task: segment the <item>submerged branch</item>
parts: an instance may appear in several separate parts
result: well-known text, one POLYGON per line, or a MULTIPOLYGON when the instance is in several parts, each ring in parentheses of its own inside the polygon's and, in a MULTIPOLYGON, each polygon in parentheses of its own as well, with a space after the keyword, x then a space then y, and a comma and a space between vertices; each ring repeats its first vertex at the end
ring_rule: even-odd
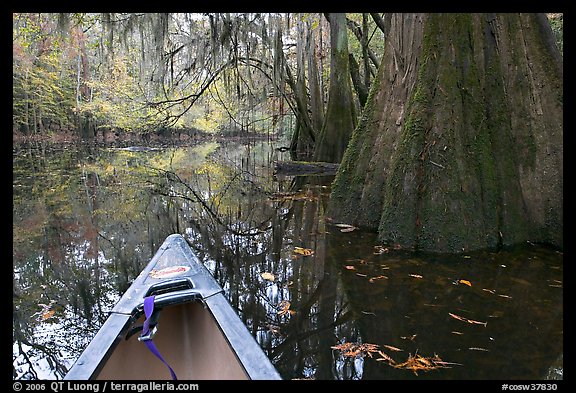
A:
POLYGON ((283 162, 275 162, 275 173, 287 176, 294 175, 333 175, 338 171, 339 163, 319 162, 291 161, 287 161, 283 162))
POLYGON ((193 198, 185 194, 180 193, 176 193, 173 191, 169 191, 157 190, 158 193, 163 196, 179 198, 192 202, 199 203, 210 216, 221 226, 234 235, 239 236, 257 236, 272 228, 270 227, 263 229, 258 229, 254 231, 251 230, 247 231, 239 231, 233 228, 228 224, 225 223, 222 219, 198 192, 197 192, 178 176, 176 173, 158 168, 152 168, 156 171, 164 174, 169 181, 174 181, 185 187, 193 196, 193 198))

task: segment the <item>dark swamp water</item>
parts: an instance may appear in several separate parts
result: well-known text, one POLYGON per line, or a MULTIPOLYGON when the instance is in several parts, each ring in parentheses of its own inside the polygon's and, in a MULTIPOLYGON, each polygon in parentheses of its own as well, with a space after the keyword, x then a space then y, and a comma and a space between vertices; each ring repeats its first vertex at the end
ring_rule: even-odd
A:
POLYGON ((330 177, 274 177, 273 161, 290 159, 267 141, 235 142, 201 142, 192 146, 166 147, 144 152, 84 145, 14 145, 13 150, 13 379, 61 379, 102 324, 108 312, 169 234, 182 233, 225 290, 226 296, 284 379, 347 379, 522 380, 561 379, 563 375, 563 253, 531 243, 510 249, 453 256, 418 254, 380 247, 374 234, 335 224, 324 213, 330 190, 330 177))

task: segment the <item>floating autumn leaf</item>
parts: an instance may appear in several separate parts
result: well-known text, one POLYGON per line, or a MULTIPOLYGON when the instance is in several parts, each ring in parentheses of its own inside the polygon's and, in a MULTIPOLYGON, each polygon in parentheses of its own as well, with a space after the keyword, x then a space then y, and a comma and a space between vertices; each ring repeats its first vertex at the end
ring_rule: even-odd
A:
POLYGON ((341 224, 335 224, 335 226, 339 227, 341 232, 351 232, 357 229, 359 229, 358 228, 352 225, 340 223, 341 224))
POLYGON ((43 313, 42 312, 41 319, 42 321, 46 320, 50 318, 55 314, 55 310, 50 310, 43 313))
POLYGON ((341 351, 343 356, 348 357, 363 357, 367 356, 372 357, 372 353, 378 352, 378 344, 362 343, 354 343, 346 342, 332 347, 330 348, 335 349, 341 351))
POLYGON ((397 363, 389 356, 383 352, 382 351, 378 351, 378 353, 381 357, 376 359, 376 361, 386 361, 388 364, 393 365, 397 363))
POLYGON ((549 284, 550 287, 558 288, 562 288, 563 286, 563 282, 561 280, 554 279, 550 280, 546 280, 553 283, 549 284))
POLYGON ((470 281, 462 279, 461 278, 458 282, 458 283, 466 285, 471 287, 472 285, 470 281))
POLYGON ((385 345, 381 345, 384 347, 392 351, 403 351, 402 349, 389 345, 383 344, 385 345))
POLYGON ((266 280, 273 282, 275 279, 276 278, 274 274, 268 272, 264 272, 260 274, 263 279, 266 280))
POLYGON ((450 368, 449 365, 462 365, 458 363, 445 362, 436 354, 432 357, 424 357, 418 354, 413 355, 409 354, 408 358, 405 362, 398 364, 390 364, 394 367, 400 369, 405 369, 413 371, 416 376, 418 376, 418 371, 428 371, 435 370, 441 368, 450 368))
POLYGON ((457 319, 458 320, 472 324, 477 324, 487 326, 487 322, 482 322, 466 318, 465 318, 449 312, 448 314, 453 318, 457 319))
POLYGON ((374 246, 374 250, 373 254, 378 255, 380 254, 389 252, 389 251, 388 247, 381 246, 377 245, 379 246, 374 246))
POLYGON ((310 249, 299 247, 294 247, 293 253, 305 256, 309 256, 314 254, 314 251, 310 249))
POLYGON ((55 300, 51 300, 49 304, 45 304, 41 303, 37 304, 43 309, 41 311, 37 312, 32 315, 33 317, 35 316, 37 321, 40 322, 44 321, 50 318, 55 315, 55 310, 51 309, 52 305, 56 302, 55 300))
POLYGON ((291 315, 295 314, 295 311, 289 309, 291 305, 290 301, 284 300, 278 304, 279 309, 280 310, 276 313, 280 316, 287 314, 291 315))
POLYGON ((371 277, 369 280, 370 283, 374 283, 377 280, 384 279, 388 279, 388 277, 384 275, 378 275, 380 276, 371 277))

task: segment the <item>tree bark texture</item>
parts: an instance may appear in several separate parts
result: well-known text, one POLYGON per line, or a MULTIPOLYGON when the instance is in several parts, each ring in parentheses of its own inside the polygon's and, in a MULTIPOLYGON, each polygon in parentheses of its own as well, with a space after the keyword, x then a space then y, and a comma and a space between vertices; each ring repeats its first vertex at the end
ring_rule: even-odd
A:
POLYGON ((360 122, 353 135, 333 185, 329 214, 340 221, 378 230, 381 242, 399 244, 404 248, 438 252, 459 252, 515 244, 527 241, 544 242, 563 247, 563 78, 562 59, 551 37, 552 32, 541 14, 394 14, 390 21, 390 28, 378 76, 374 82, 360 122))

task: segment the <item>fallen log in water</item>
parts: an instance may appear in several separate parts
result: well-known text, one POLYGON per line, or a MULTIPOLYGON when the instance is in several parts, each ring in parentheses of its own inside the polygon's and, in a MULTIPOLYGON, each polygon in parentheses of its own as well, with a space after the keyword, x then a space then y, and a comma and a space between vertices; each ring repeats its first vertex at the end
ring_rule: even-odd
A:
POLYGON ((331 175, 336 174, 339 166, 339 163, 318 162, 296 161, 281 161, 275 163, 275 174, 278 174, 287 176, 308 175, 331 175))

